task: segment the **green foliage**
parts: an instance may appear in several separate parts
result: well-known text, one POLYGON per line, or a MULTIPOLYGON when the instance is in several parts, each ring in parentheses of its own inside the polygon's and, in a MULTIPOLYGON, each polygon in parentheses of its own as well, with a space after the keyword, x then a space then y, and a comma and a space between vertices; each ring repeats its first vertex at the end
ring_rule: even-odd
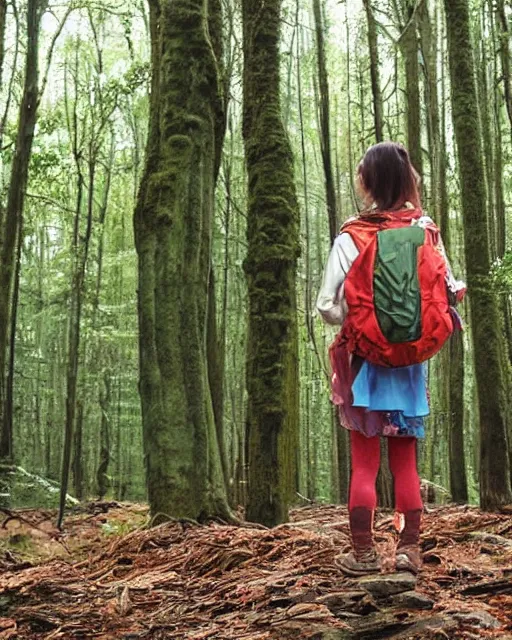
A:
POLYGON ((512 250, 505 253, 502 259, 498 260, 493 264, 492 273, 492 278, 497 289, 510 295, 512 295, 512 250))

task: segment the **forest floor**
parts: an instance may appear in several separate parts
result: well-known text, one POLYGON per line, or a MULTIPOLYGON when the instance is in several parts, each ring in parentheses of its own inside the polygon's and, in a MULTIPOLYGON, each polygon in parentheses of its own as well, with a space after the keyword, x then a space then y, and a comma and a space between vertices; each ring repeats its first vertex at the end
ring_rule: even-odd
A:
POLYGON ((171 639, 207 640, 212 639, 258 640, 277 639, 344 640, 388 638, 498 638, 512 640, 512 515, 486 513, 468 506, 429 507, 421 525, 424 567, 416 585, 409 574, 392 574, 392 555, 396 537, 391 513, 378 513, 375 528, 378 547, 386 559, 382 576, 353 581, 341 575, 332 562, 336 554, 349 548, 347 510, 338 506, 311 506, 293 510, 291 523, 272 529, 212 523, 204 526, 175 522, 147 529, 147 506, 121 503, 94 503, 68 516, 62 534, 55 529, 55 513, 38 510, 0 511, 0 612, 0 640, 15 639, 99 638, 104 640, 171 639))

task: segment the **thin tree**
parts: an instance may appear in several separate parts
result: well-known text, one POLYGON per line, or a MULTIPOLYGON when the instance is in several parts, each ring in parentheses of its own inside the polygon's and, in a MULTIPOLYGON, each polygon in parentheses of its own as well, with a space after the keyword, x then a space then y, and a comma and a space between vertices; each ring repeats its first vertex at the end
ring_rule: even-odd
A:
POLYGON ((417 12, 419 3, 414 0, 402 0, 400 10, 397 14, 398 23, 401 31, 398 42, 404 62, 406 87, 405 86, 406 102, 407 138, 407 144, 412 164, 421 176, 423 171, 421 140, 421 120, 418 53, 419 49, 417 26, 418 17, 417 12))
POLYGON ((321 0, 313 0, 317 53, 317 59, 318 81, 320 98, 319 102, 320 144, 324 174, 327 207, 331 245, 338 233, 338 218, 335 185, 332 162, 330 124, 330 111, 329 84, 326 60, 324 32, 325 28, 323 18, 321 0))
MULTIPOLYGON (((46 0, 28 0, 27 9, 27 47, 26 51, 23 93, 19 112, 17 133, 6 207, 0 209, 0 430, 0 458, 12 458, 12 419, 5 410, 6 404, 6 361, 8 354, 7 350, 11 313, 11 299, 13 276, 16 259, 16 245, 21 226, 21 218, 24 206, 30 159, 36 121, 39 89, 38 85, 39 69, 38 61, 41 18, 46 7, 46 0)), ((3 56, 3 37, 2 39, 2 58, 3 56)), ((2 18, 5 22, 5 11, 2 18)))
POLYGON ((367 21, 367 28, 368 46, 370 58, 370 68, 372 92, 375 136, 376 142, 383 142, 383 101, 380 83, 379 52, 378 46, 377 27, 372 4, 372 0, 363 0, 367 21))
POLYGON ((7 0, 0 0, 0 89, 2 86, 2 79, 3 67, 5 51, 5 34, 7 14, 7 0))
POLYGON ((510 29, 505 6, 505 0, 496 0, 494 5, 499 28, 498 35, 500 43, 498 49, 502 71, 502 79, 503 84, 506 108, 510 126, 510 131, 512 136, 512 85, 510 55, 510 29))
MULTIPOLYGON (((224 389, 225 367, 225 342, 219 334, 219 328, 217 324, 217 303, 215 291, 215 274, 212 256, 211 257, 208 296, 207 348, 208 377, 212 399, 212 403, 223 476, 227 488, 229 475, 224 433, 224 389)), ((218 70, 218 77, 220 96, 216 103, 215 120, 215 148, 214 183, 216 187, 222 159, 222 151, 227 123, 226 117, 229 92, 229 77, 226 72, 224 61, 224 43, 222 21, 222 8, 220 0, 210 0, 208 15, 210 33, 218 70)))
POLYGON ((206 341, 208 296, 216 157, 216 118, 220 97, 218 67, 208 29, 208 3, 201 0, 150 0, 150 10, 152 79, 150 109, 150 124, 145 168, 134 216, 134 224, 139 273, 138 302, 139 324, 140 390, 147 486, 151 513, 183 518, 230 517, 220 460, 207 368, 206 341))
MULTIPOLYGON (((0 205, 0 458, 11 459, 13 451, 12 432, 12 402, 9 402, 9 382, 6 375, 7 363, 11 362, 11 381, 14 358, 14 345, 9 352, 8 343, 10 334, 14 335, 11 317, 13 306, 13 286, 16 263, 17 247, 22 240, 23 229, 22 225, 32 148, 39 107, 47 83, 50 64, 56 42, 72 9, 68 7, 51 40, 46 57, 46 63, 39 87, 39 52, 41 21, 47 6, 47 0, 28 0, 26 9, 27 31, 27 44, 25 57, 23 89, 18 115, 17 129, 5 209, 0 205)), ((0 4, 0 51, 3 63, 4 47, 2 29, 5 29, 5 12, 0 4)), ((6 106, 2 130, 9 111, 6 106)), ((14 302, 17 303, 18 293, 14 293, 14 302)))
POLYGON ((507 377, 502 356, 504 343, 498 300, 489 275, 491 265, 488 221, 489 213, 486 205, 484 165, 480 133, 474 62, 468 4, 468 0, 445 0, 453 118, 461 183, 461 195, 463 216, 468 285, 470 293, 470 304, 480 424, 480 502, 483 509, 495 509, 512 502, 510 478, 510 464, 507 445, 507 377))
POLYGON ((297 258, 299 254, 299 214, 294 182, 292 154, 281 117, 279 52, 281 0, 242 0, 244 64, 244 115, 243 128, 248 176, 248 222, 247 233, 248 251, 245 263, 249 303, 249 330, 247 360, 249 481, 247 519, 271 526, 286 521, 291 496, 296 480, 296 454, 299 430, 298 367, 298 349, 295 283, 297 258))

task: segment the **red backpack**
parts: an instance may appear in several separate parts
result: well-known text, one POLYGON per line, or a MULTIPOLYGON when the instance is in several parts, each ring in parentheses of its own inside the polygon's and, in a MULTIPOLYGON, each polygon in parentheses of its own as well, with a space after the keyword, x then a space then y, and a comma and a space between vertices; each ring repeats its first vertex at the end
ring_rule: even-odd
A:
POLYGON ((344 292, 349 311, 339 337, 350 351, 377 365, 397 367, 420 363, 432 357, 442 347, 453 331, 454 327, 449 305, 446 284, 447 265, 438 248, 439 230, 432 222, 419 226, 418 221, 423 214, 419 209, 392 213, 367 214, 346 223, 340 232, 350 234, 359 252, 349 271, 344 284, 344 292))

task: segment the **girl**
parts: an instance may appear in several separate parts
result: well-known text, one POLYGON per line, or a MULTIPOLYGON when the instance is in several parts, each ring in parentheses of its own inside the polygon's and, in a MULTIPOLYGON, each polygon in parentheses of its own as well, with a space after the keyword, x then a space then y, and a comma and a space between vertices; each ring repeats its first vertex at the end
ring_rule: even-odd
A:
MULTIPOLYGON (((371 354, 372 339, 366 340, 367 351, 358 348, 351 338, 360 330, 361 320, 354 321, 348 298, 355 307, 364 255, 357 263, 357 278, 347 279, 351 267, 379 229, 394 227, 404 229, 414 227, 422 239, 427 228, 441 268, 442 301, 449 323, 445 321, 443 342, 460 320, 451 305, 462 299, 466 286, 453 278, 438 231, 430 218, 422 214, 418 186, 418 176, 403 145, 385 141, 370 148, 359 165, 357 173, 358 189, 366 206, 366 210, 344 225, 330 252, 317 302, 318 310, 326 323, 343 326, 330 351, 333 370, 331 399, 339 407, 340 424, 349 430, 352 468, 349 497, 349 520, 353 552, 335 559, 339 568, 348 575, 359 575, 380 571, 380 560, 375 550, 372 535, 374 511, 377 504, 375 484, 380 464, 380 436, 388 436, 389 465, 394 478, 395 509, 401 516, 402 526, 396 555, 396 568, 417 574, 421 565, 419 534, 423 506, 416 460, 416 438, 424 438, 424 419, 429 412, 423 356, 408 366, 379 366, 360 354, 371 354)), ((384 333, 391 343, 404 342, 406 351, 418 336, 404 338, 400 321, 405 317, 421 331, 441 331, 440 322, 429 323, 414 308, 414 285, 419 288, 416 267, 417 254, 417 245, 400 233, 394 237, 391 254, 402 270, 396 281, 400 296, 387 294, 373 276, 372 294, 376 308, 378 294, 388 306, 384 315, 375 312, 379 320, 379 340, 384 333), (405 276, 407 283, 400 292, 405 276)), ((418 309, 427 297, 417 291, 418 309)), ((379 273, 388 268, 384 257, 379 267, 379 273)), ((385 245, 385 239, 379 234, 379 252, 385 245)), ((428 335, 426 341, 436 341, 428 335)))

